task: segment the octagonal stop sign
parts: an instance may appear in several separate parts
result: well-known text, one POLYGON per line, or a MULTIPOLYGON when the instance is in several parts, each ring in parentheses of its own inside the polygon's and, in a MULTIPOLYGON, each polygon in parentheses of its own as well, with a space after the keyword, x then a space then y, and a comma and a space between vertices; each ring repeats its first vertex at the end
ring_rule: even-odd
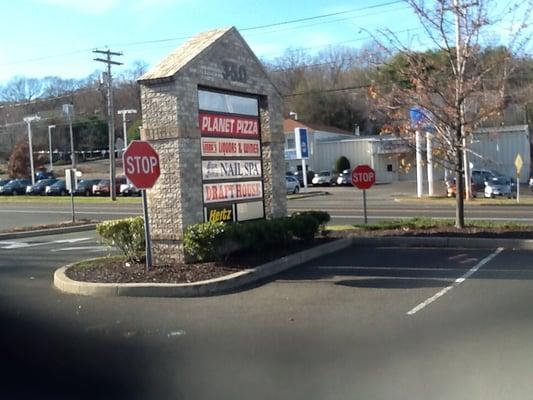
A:
POLYGON ((136 188, 141 190, 151 188, 157 180, 160 174, 159 155, 147 141, 134 140, 130 144, 123 155, 124 172, 126 176, 136 188))
POLYGON ((359 189, 368 189, 375 183, 376 177, 375 171, 371 167, 367 165, 359 165, 353 169, 352 174, 352 184, 359 189))

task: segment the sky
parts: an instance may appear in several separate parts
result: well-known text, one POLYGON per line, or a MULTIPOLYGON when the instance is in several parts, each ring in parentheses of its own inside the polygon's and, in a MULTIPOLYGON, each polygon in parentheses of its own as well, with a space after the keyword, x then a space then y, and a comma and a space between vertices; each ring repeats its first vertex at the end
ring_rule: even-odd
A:
POLYGON ((139 60, 153 66, 188 38, 207 30, 235 25, 257 56, 264 60, 272 60, 283 55, 285 50, 302 48, 311 54, 324 50, 331 46, 345 46, 359 48, 369 43, 379 30, 388 29, 397 33, 403 40, 424 43, 424 32, 415 15, 404 2, 391 0, 328 1, 320 0, 224 0, 19 0, 15 1, 1 0, 0 13, 3 18, 0 27, 0 85, 16 75, 30 77, 59 76, 63 78, 83 78, 97 70, 102 70, 105 65, 92 60, 97 56, 91 52, 95 49, 110 49, 124 54, 114 58, 125 65, 112 68, 115 74, 132 67, 132 63, 139 60))

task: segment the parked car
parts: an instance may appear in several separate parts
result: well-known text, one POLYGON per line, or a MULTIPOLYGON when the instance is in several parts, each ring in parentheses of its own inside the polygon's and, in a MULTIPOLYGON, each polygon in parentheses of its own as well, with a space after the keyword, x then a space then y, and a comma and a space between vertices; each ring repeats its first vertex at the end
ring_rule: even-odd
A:
MULTIPOLYGON (((480 192, 484 192, 485 187, 485 183, 483 182, 484 183, 475 182, 474 179, 471 179, 471 193, 473 198, 476 198, 478 193, 480 192)), ((456 197, 456 179, 454 178, 446 181, 447 195, 447 197, 456 197)))
POLYGON ((46 186, 45 190, 45 194, 51 196, 63 196, 67 194, 68 192, 66 185, 66 181, 61 179, 56 181, 52 185, 46 186))
POLYGON ((486 198, 505 197, 511 198, 516 198, 516 190, 517 192, 516 184, 508 177, 502 176, 491 178, 486 184, 484 193, 486 198))
POLYGON ((39 181, 33 185, 30 185, 26 187, 26 194, 29 195, 44 195, 47 186, 50 186, 59 180, 55 178, 50 178, 52 179, 43 179, 39 181))
POLYGON ((477 186, 482 188, 481 191, 484 191, 485 183, 491 179, 492 178, 500 176, 504 176, 503 175, 497 171, 489 169, 472 169, 471 172, 471 178, 472 180, 477 186))
POLYGON ((120 184, 120 194, 124 196, 141 196, 141 191, 134 186, 134 185, 130 183, 120 184))
POLYGON ((335 182, 335 178, 333 173, 329 171, 321 171, 313 177, 312 182, 313 185, 324 185, 329 186, 335 182))
MULTIPOLYGON (((110 180, 108 179, 102 179, 104 180, 100 180, 97 184, 93 186, 93 195, 98 196, 103 196, 110 195, 110 180)), ((127 183, 125 177, 117 177, 115 180, 115 193, 119 194, 120 192, 120 186, 123 184, 127 183)))
POLYGON ((93 186, 97 184, 102 179, 83 179, 78 182, 77 187, 74 192, 74 195, 80 195, 89 196, 93 195, 93 186))
MULTIPOLYGON (((529 187, 532 192, 533 190, 533 178, 532 176, 529 180, 529 187)), ((1 182, 0 184, 1 186, 1 182)))
POLYGON ((298 193, 300 189, 300 185, 298 181, 295 177, 291 176, 285 176, 285 180, 286 188, 287 193, 291 193, 294 194, 298 193))
POLYGON ((346 169, 339 173, 336 183, 338 184, 336 185, 341 185, 352 186, 351 171, 350 169, 346 169))
POLYGON ((0 179, 0 187, 4 186, 5 185, 11 181, 11 179, 0 179))
POLYGON ((0 195, 21 195, 25 194, 26 190, 26 186, 30 185, 32 184, 31 180, 23 179, 15 179, 10 181, 6 184, 0 188, 0 195))
MULTIPOLYGON (((304 186, 303 175, 301 170, 294 173, 294 177, 298 180, 300 187, 302 187, 304 186)), ((307 173, 307 184, 310 185, 311 185, 313 177, 314 177, 315 173, 314 171, 310 170, 308 170, 307 173)))
POLYGON ((46 179, 49 179, 56 178, 56 177, 53 171, 39 171, 35 173, 35 180, 38 181, 46 179))

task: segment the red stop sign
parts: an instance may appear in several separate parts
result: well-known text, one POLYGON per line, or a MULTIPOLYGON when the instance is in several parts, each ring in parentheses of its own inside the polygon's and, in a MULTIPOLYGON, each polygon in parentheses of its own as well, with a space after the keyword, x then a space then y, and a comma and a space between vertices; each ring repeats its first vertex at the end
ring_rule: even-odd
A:
POLYGON ((366 165, 360 165, 353 169, 352 174, 352 184, 359 189, 369 189, 375 182, 376 177, 375 172, 370 166, 366 165))
POLYGON ((137 189, 147 189, 152 187, 157 180, 160 174, 159 155, 147 141, 134 140, 129 145, 123 155, 124 172, 126 176, 137 189))

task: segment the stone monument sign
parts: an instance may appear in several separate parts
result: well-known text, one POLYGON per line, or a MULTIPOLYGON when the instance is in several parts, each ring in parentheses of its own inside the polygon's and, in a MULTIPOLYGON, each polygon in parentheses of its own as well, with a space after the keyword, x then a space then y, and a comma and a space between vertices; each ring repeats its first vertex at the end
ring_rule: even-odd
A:
POLYGON ((188 225, 206 221, 241 221, 286 216, 285 174, 283 158, 284 136, 282 128, 282 102, 280 94, 270 80, 262 65, 235 28, 227 28, 201 33, 170 54, 151 70, 139 78, 143 119, 141 138, 149 141, 160 155, 161 178, 148 193, 148 207, 151 225, 154 263, 159 264, 183 259, 182 235, 188 225))

